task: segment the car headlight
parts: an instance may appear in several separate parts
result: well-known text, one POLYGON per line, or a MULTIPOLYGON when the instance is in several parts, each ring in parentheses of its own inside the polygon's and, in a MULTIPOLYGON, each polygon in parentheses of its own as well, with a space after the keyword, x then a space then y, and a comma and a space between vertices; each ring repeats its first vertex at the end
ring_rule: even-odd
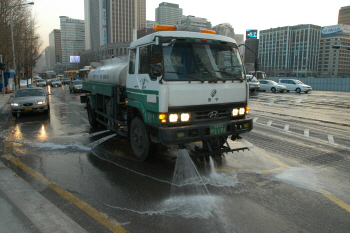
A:
POLYGON ((188 122, 190 119, 190 114, 188 113, 182 113, 181 116, 181 122, 188 122))
POLYGON ((41 101, 36 103, 39 105, 41 105, 47 103, 45 101, 41 101))
POLYGON ((169 117, 169 121, 173 123, 178 121, 178 114, 170 114, 169 117))
POLYGON ((11 106, 19 106, 19 104, 17 103, 11 103, 11 106))

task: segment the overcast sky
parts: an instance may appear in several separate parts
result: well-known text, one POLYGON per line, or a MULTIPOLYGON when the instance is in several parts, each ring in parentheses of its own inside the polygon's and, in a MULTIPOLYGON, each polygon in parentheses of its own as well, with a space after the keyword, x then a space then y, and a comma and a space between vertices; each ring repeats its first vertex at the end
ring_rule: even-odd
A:
MULTIPOLYGON (((214 26, 221 23, 230 23, 233 27, 236 34, 245 34, 245 29, 254 29, 261 30, 283 26, 291 26, 301 24, 313 24, 321 26, 337 25, 339 9, 344 6, 350 6, 350 0, 336 0, 323 2, 319 0, 295 0, 291 1, 275 0, 250 0, 246 1, 242 0, 238 1, 232 0, 177 0, 168 2, 178 4, 183 10, 183 15, 192 15, 198 17, 207 18, 214 26)), ((31 8, 33 13, 37 20, 38 31, 44 43, 42 49, 49 45, 49 33, 54 29, 60 29, 59 16, 66 16, 77 19, 84 19, 84 0, 27 0, 28 3, 32 1, 36 4, 27 7, 31 8)), ((162 1, 146 0, 146 20, 155 20, 155 10, 162 1)))

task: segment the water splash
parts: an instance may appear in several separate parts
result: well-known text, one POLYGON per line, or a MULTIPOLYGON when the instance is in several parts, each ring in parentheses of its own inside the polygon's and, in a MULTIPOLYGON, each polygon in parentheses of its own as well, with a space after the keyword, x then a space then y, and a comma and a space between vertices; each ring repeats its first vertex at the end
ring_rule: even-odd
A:
POLYGON ((170 195, 171 197, 185 195, 209 195, 209 192, 203 181, 203 180, 193 162, 185 149, 181 149, 178 151, 178 155, 175 167, 172 183, 171 191, 170 195))

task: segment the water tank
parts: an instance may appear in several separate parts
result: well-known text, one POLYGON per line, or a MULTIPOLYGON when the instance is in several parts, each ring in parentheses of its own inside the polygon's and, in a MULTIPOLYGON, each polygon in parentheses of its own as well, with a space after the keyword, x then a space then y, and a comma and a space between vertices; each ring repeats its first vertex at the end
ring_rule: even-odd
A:
POLYGON ((123 62, 121 63, 117 63, 101 66, 89 72, 88 77, 88 82, 97 82, 102 83, 115 84, 126 85, 127 69, 127 62, 123 62))

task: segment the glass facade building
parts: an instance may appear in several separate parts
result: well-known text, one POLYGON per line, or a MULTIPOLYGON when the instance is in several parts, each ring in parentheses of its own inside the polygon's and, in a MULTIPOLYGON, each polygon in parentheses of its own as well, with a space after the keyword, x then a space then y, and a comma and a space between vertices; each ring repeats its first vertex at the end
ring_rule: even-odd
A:
POLYGON ((85 50, 85 25, 84 20, 76 19, 68 18, 70 17, 61 16, 60 18, 61 38, 62 60, 62 64, 66 64, 70 63, 70 56, 75 55, 77 51, 81 51, 85 50))
POLYGON ((265 71, 268 75, 275 76, 281 74, 292 77, 298 76, 303 77, 317 75, 318 69, 318 61, 319 49, 321 34, 321 27, 316 25, 306 24, 305 25, 289 26, 274 28, 260 31, 259 44, 259 56, 261 65, 261 69, 265 71))
POLYGON ((157 22, 162 25, 180 25, 181 23, 183 12, 182 8, 179 8, 179 5, 177 4, 163 2, 161 3, 160 3, 158 8, 155 9, 155 17, 157 22))

